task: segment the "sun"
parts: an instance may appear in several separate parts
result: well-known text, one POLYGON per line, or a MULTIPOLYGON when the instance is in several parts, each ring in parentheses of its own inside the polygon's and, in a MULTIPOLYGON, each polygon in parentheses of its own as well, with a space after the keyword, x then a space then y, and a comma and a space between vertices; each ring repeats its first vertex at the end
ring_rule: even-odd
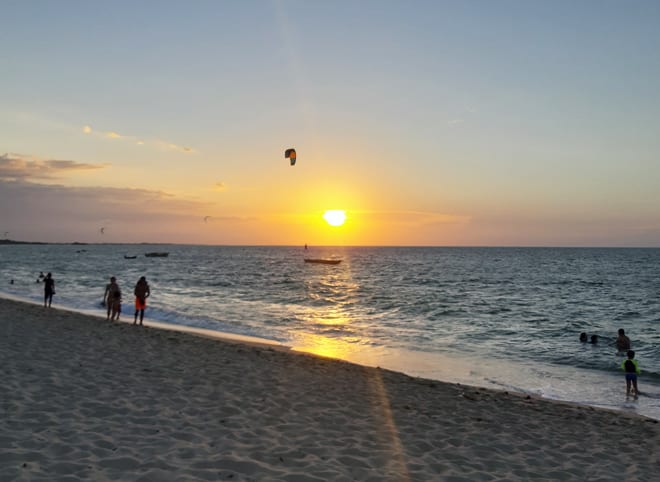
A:
POLYGON ((346 215, 345 211, 341 210, 327 210, 323 215, 323 217, 328 224, 335 227, 340 226, 344 224, 346 220, 346 215))

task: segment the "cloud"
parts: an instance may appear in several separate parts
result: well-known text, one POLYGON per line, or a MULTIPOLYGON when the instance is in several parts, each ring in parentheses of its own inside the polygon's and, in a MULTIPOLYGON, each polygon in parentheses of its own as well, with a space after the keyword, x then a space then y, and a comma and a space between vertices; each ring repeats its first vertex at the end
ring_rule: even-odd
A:
POLYGON ((216 206, 211 202, 183 198, 164 191, 130 188, 64 186, 60 184, 40 184, 24 180, 10 181, 0 179, 0 218, 3 224, 1 229, 12 233, 13 239, 68 242, 72 241, 99 242, 99 228, 105 227, 105 240, 127 242, 181 242, 203 236, 213 237, 218 233, 238 233, 238 230, 228 228, 217 231, 222 225, 235 226, 253 223, 255 218, 216 212, 216 206), (215 229, 204 229, 203 217, 209 215, 215 229))
POLYGON ((115 131, 100 131, 94 130, 89 124, 82 127, 82 132, 87 135, 91 135, 105 139, 110 139, 134 143, 141 146, 144 145, 150 146, 157 149, 175 151, 187 154, 197 153, 198 151, 192 147, 178 144, 168 141, 157 139, 145 140, 136 136, 121 134, 115 131))
POLYGON ((130 136, 125 136, 120 134, 115 131, 97 131, 93 129, 90 125, 84 125, 81 131, 87 135, 93 135, 99 137, 110 139, 137 139, 130 136))
POLYGON ((204 216, 203 218, 205 223, 214 223, 221 222, 242 223, 249 222, 258 220, 258 218, 251 216, 204 216))
POLYGON ((188 146, 181 146, 174 143, 160 140, 150 142, 155 146, 161 149, 168 150, 172 150, 188 154, 191 153, 198 153, 195 149, 188 146))
POLYGON ((214 190, 220 192, 226 190, 226 184, 223 182, 217 182, 214 186, 214 190))
POLYGON ((453 119, 447 122, 449 123, 447 124, 452 125, 457 125, 461 124, 465 122, 464 119, 453 119))
POLYGON ((473 217, 466 215, 461 215, 421 211, 375 211, 361 212, 359 211, 354 213, 376 222, 381 223, 417 226, 431 226, 445 224, 466 224, 470 222, 473 217))
POLYGON ((0 156, 0 179, 7 180, 52 180, 57 179, 68 173, 94 170, 106 168, 108 165, 83 163, 70 160, 44 160, 31 156, 12 153, 0 156))

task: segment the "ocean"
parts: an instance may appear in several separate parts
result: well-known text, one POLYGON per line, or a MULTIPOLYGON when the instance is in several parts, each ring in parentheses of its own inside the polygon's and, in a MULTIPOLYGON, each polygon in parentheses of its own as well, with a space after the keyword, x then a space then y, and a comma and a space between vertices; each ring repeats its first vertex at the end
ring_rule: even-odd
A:
POLYGON ((145 319, 274 341, 295 349, 443 381, 521 392, 546 398, 633 412, 660 420, 660 249, 588 248, 483 248, 309 247, 245 247, 173 245, 34 245, 0 245, 0 293, 24 300, 43 303, 43 284, 36 282, 40 272, 52 272, 57 287, 53 305, 106 317, 100 302, 110 276, 116 276, 124 295, 122 320, 133 320, 133 287, 140 276, 146 276, 152 291, 145 319), (631 339, 642 373, 639 382, 640 398, 627 398, 621 364, 624 359, 613 345, 620 327, 631 339), (342 259, 338 265, 304 263, 305 257, 342 259), (580 343, 580 332, 599 335, 599 344, 580 343), (150 251, 168 251, 170 256, 161 258, 144 257, 150 251))

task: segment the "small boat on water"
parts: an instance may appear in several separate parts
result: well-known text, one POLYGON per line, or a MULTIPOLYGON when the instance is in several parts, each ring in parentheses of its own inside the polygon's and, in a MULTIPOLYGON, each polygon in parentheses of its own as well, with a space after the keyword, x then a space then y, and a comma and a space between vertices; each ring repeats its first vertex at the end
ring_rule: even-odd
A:
POLYGON ((145 253, 145 256, 148 257, 167 257, 169 256, 169 252, 148 252, 150 253, 145 253))
POLYGON ((135 259, 138 257, 134 255, 135 256, 132 256, 124 255, 124 259, 135 259))
POLYGON ((335 265, 340 263, 342 259, 333 259, 313 258, 304 258, 305 263, 311 263, 326 264, 335 265))

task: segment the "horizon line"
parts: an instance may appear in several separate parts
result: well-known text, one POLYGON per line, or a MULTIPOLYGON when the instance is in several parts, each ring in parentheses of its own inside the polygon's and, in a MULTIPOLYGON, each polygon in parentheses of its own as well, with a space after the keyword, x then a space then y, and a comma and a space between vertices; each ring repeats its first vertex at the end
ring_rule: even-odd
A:
POLYGON ((63 242, 33 241, 23 241, 4 239, 0 241, 0 245, 62 245, 83 246, 87 245, 98 246, 112 246, 125 245, 140 246, 147 245, 194 246, 225 247, 281 247, 291 248, 295 247, 340 248, 468 248, 531 249, 660 249, 660 246, 643 246, 609 245, 594 246, 584 245, 468 245, 355 245, 312 245, 308 243, 296 244, 222 244, 188 243, 148 242, 81 242, 77 241, 63 242))

